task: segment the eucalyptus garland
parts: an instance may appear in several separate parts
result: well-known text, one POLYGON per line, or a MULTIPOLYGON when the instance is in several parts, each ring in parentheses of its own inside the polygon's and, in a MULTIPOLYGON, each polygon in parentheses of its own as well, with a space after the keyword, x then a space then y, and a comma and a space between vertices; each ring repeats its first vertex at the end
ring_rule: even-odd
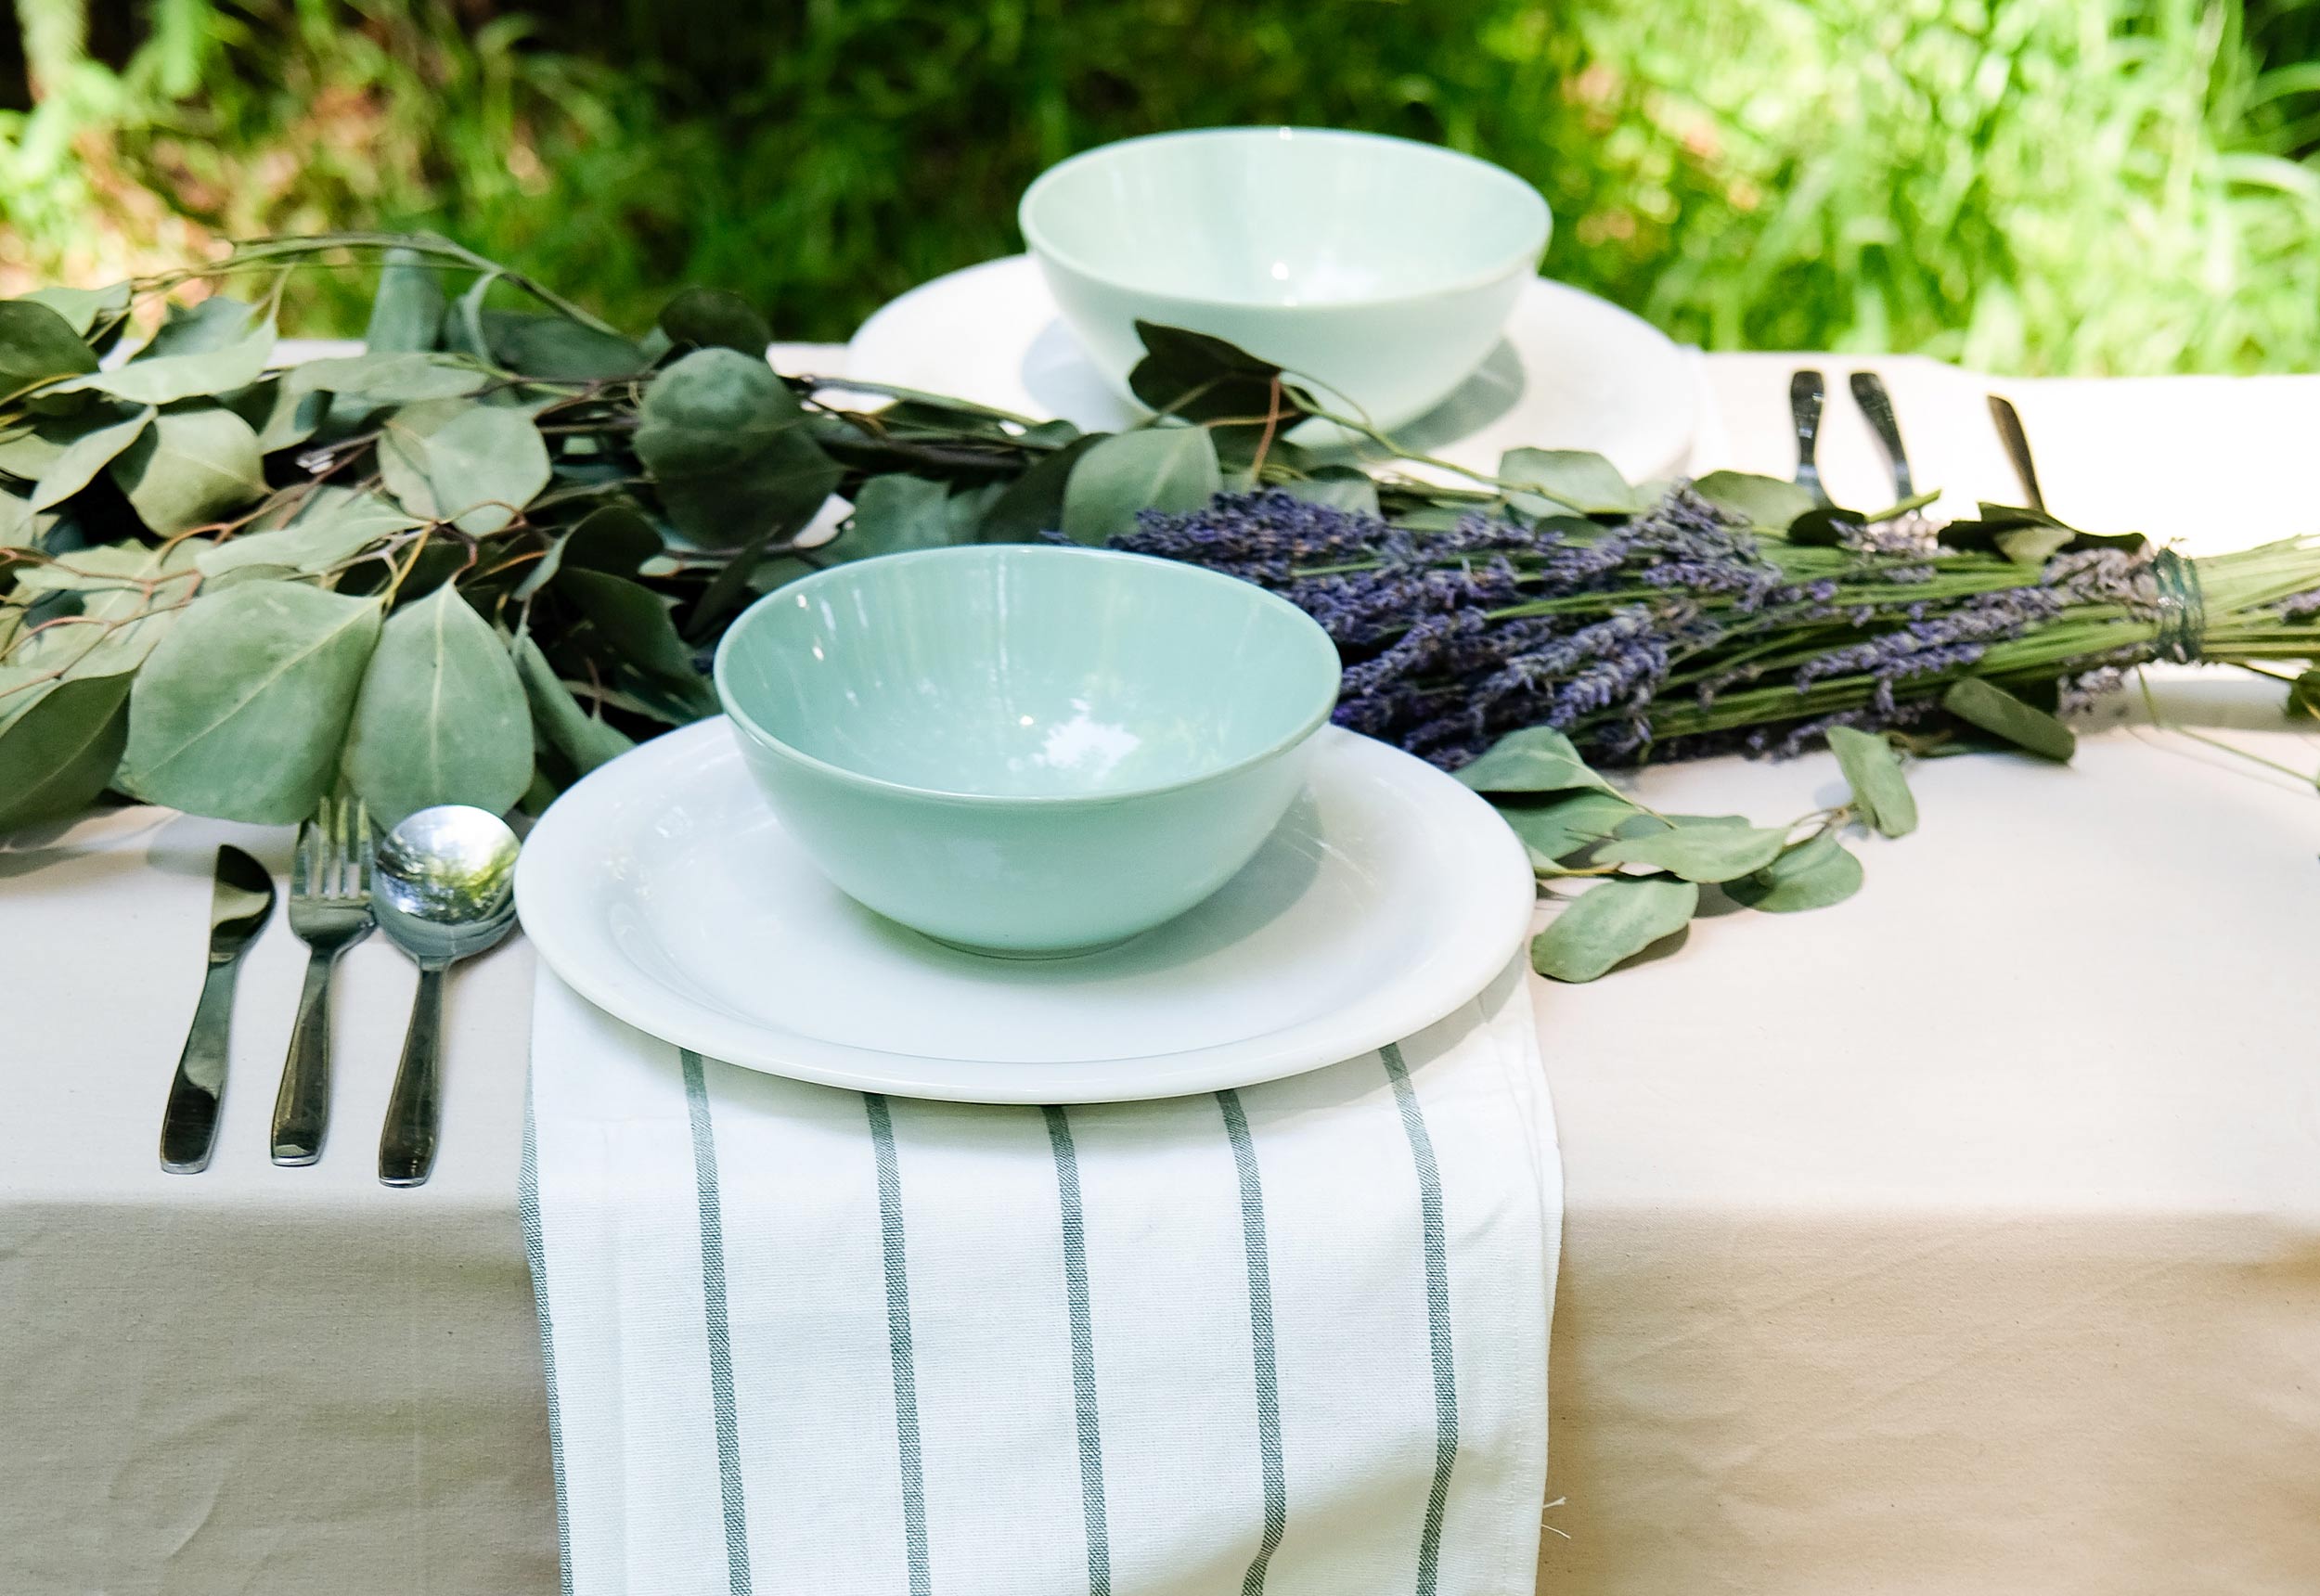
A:
POLYGON ((349 789, 384 823, 434 802, 531 810, 638 740, 716 711, 703 667, 722 627, 751 599, 826 564, 950 544, 1052 538, 1192 560, 1276 588, 1323 621, 1347 661, 1338 720, 1458 770, 1509 813, 1544 877, 1610 876, 1561 917, 1540 967, 1578 980, 1683 923, 1704 882, 1766 909, 1817 907, 1859 884, 1839 831, 1914 825, 1896 753, 1998 743, 2068 758, 2068 708, 2143 660, 2206 658, 2278 676, 2301 708, 2320 707, 2320 673, 2279 668, 2320 655, 2320 539, 2193 561, 2004 506, 1937 529, 1912 501, 1869 516, 1823 506, 1789 483, 1724 471, 1687 483, 1630 483, 1596 455, 1523 448, 1486 475, 1411 454, 1280 368, 1208 337, 1152 325, 1130 384, 1154 418, 1109 434, 874 382, 777 374, 767 320, 732 294, 689 288, 634 337, 519 274, 433 236, 345 234, 252 242, 221 262, 92 290, 51 288, 0 306, 0 832, 73 815, 109 792, 237 821, 293 822, 349 789), (1779 751, 1832 741, 1854 787, 1850 803, 1780 829, 1653 815, 1589 767, 1729 750, 1779 751), (360 354, 284 363, 276 347, 280 303, 293 273, 375 269, 379 287, 360 354))

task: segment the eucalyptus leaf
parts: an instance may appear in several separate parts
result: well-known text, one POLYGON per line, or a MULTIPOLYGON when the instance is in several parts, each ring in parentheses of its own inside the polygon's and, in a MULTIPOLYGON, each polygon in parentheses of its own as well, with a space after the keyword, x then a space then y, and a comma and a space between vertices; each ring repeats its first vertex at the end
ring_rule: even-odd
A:
POLYGON ((38 289, 22 296, 24 300, 46 306, 62 317, 76 336, 85 341, 99 318, 117 317, 129 307, 132 286, 123 280, 95 290, 58 286, 38 289))
POLYGON ((336 495, 312 505, 283 528, 242 534, 203 548, 195 561, 205 575, 213 578, 252 566, 276 566, 293 573, 318 573, 333 569, 381 539, 422 524, 378 495, 327 486, 317 492, 336 495))
POLYGON ((38 425, 16 425, 0 431, 0 472, 27 484, 33 483, 54 466, 71 442, 97 426, 111 425, 119 413, 113 412, 92 423, 78 416, 70 421, 48 419, 38 425))
POLYGON ((1075 542, 1094 547, 1134 529, 1138 511, 1184 512, 1204 508, 1221 486, 1221 471, 1215 444, 1205 429, 1195 427, 1154 427, 1115 434, 1100 440, 1076 459, 1064 487, 1059 529, 1075 542))
POLYGON ((2075 736, 2068 726, 1983 678, 1967 676, 1952 685, 1940 701, 1942 709, 1974 726, 2030 753, 2056 761, 2068 761, 2075 752, 2075 736))
POLYGON ((1694 487, 1704 498, 1757 527, 1773 531, 1785 531, 1800 516, 1815 508, 1816 502, 1811 493, 1790 481, 1732 470, 1716 470, 1695 480, 1694 487))
POLYGON ((448 581, 423 598, 401 606, 386 622, 362 677, 343 755, 344 775, 380 826, 391 826, 409 813, 439 804, 466 804, 496 814, 510 809, 532 781, 533 765, 530 712, 523 687, 500 638, 448 581))
POLYGON ((1587 766, 1566 736, 1549 727, 1536 727, 1510 733, 1455 775, 1471 789, 1484 792, 1544 792, 1592 788, 1618 796, 1607 781, 1587 766))
POLYGON ((245 343, 261 324, 257 305, 217 293, 188 306, 173 303, 167 307, 164 321, 153 337, 130 356, 131 363, 222 351, 245 343))
POLYGON ((111 782, 126 741, 131 676, 119 674, 66 680, 26 690, 35 695, 28 706, 11 711, 0 731, 0 834, 38 823, 71 817, 88 805, 111 782))
POLYGON ((329 782, 380 621, 378 603, 295 583, 253 581, 198 597, 138 672, 132 690, 128 738, 120 779, 139 797, 201 815, 264 823, 291 823, 310 816, 329 782))
POLYGON ((769 542, 795 534, 810 522, 840 483, 844 472, 805 428, 781 431, 733 470, 715 474, 690 475, 657 483, 661 498, 675 531, 699 547, 735 547, 746 553, 761 549, 769 542))
POLYGON ((535 643, 527 636, 518 640, 513 650, 514 662, 535 724, 550 747, 565 756, 577 775, 585 775, 634 746, 632 740, 618 729, 587 714, 560 680, 535 643))
POLYGON ((146 526, 159 534, 171 535, 213 522, 249 506, 267 492, 257 435, 239 416, 222 407, 162 411, 108 468, 146 526))
POLYGON ((56 591, 98 592, 115 589, 142 590, 156 581, 187 573, 195 564, 199 550, 192 542, 181 543, 166 549, 135 541, 74 549, 48 562, 28 565, 15 573, 19 587, 29 592, 56 591))
POLYGON ((1655 878, 1646 879, 1612 878, 1586 891, 1560 910, 1530 945, 1533 969, 1553 979, 1573 983, 1591 982, 1655 943, 1683 929, 1698 907, 1699 888, 1689 882, 1655 878))
POLYGON ((664 483, 690 477, 722 475, 743 468, 780 435, 804 424, 805 414, 794 395, 764 361, 721 346, 693 351, 660 372, 644 393, 635 441, 636 451, 655 478, 664 483))
POLYGON ((292 391, 323 391, 359 398, 380 405, 401 405, 474 394, 491 383, 491 375, 461 356, 415 352, 380 353, 306 362, 291 368, 281 380, 292 391))
POLYGON ((1807 841, 1788 848, 1767 869, 1723 885, 1724 894, 1743 905, 1767 912, 1795 912, 1827 907, 1853 895, 1862 884, 1863 870, 1857 857, 1841 845, 1833 830, 1824 830, 1807 841))
POLYGON ((604 380, 638 374, 647 368, 651 361, 634 341, 613 333, 595 329, 559 314, 484 311, 481 315, 482 329, 492 358, 507 368, 531 377, 567 381, 604 380))
POLYGON ((1673 828, 1643 837, 1616 839, 1596 848, 1593 857, 1597 863, 1643 865, 1671 872, 1689 882, 1725 882, 1766 868, 1779 856, 1786 841, 1786 828, 1755 828, 1711 824, 1673 828))
POLYGON ((2289 707, 2308 716, 2320 717, 2320 668, 2301 672, 2291 685, 2289 696, 2289 707))
MULTIPOLYGON (((0 492, 0 548, 37 547, 41 540, 45 524, 54 518, 33 511, 28 498, 13 493, 0 492)), ((0 593, 5 593, 5 586, 0 585, 0 593)))
POLYGON ((2043 566, 2047 560, 2071 543, 2077 534, 2074 530, 2064 526, 2033 524, 2014 528, 1994 534, 1993 542, 1999 552, 2017 563, 2033 567, 2043 566))
POLYGON ((161 580, 150 594, 131 586, 89 592, 81 595, 81 614, 85 620, 108 623, 52 627, 35 637, 19 639, 11 658, 22 668, 69 680, 134 672, 162 640, 182 611, 178 608, 189 596, 196 577, 190 572, 161 580))
POLYGON ((49 305, 28 299, 0 301, 0 401, 52 380, 96 371, 98 360, 71 321, 49 305))
POLYGON ((1860 512, 1834 506, 1815 505, 1789 521, 1785 534, 1789 543, 1805 547, 1841 547, 1854 545, 1865 532, 1867 521, 1860 512))
POLYGON ((611 663, 631 669, 662 688, 695 716, 715 713, 715 695, 693 664, 693 651, 680 637, 666 604, 654 592, 638 584, 598 572, 568 569, 559 579, 558 588, 574 600, 589 631, 603 645, 601 652, 611 663))
POLYGON ((583 518, 561 541, 562 563, 574 569, 598 571, 619 576, 634 576, 646 561, 664 552, 663 539, 650 520, 631 504, 618 503, 600 506, 583 518))
POLYGON ((1351 467, 1322 467, 1308 476, 1282 483, 1279 487, 1293 497, 1356 514, 1375 517, 1382 512, 1375 481, 1365 472, 1351 467))
POLYGON ((1547 513, 1551 507, 1563 506, 1588 515, 1628 513, 1643 508, 1632 487, 1605 457, 1592 452, 1524 447, 1507 451, 1501 458, 1498 475, 1518 507, 1533 514, 1547 513))
POLYGON ((1690 827, 1747 827, 1750 823, 1744 816, 1666 815, 1638 811, 1620 823, 1616 833, 1619 838, 1635 838, 1657 835, 1669 830, 1690 827))
POLYGON ((119 367, 71 380, 53 388, 52 393, 89 391, 105 393, 137 404, 165 405, 191 398, 215 396, 241 389, 259 380, 272 353, 276 335, 270 322, 246 334, 239 341, 214 348, 200 347, 186 353, 138 356, 119 367))
POLYGON ((531 418, 508 407, 468 405, 446 399, 398 411, 384 426, 377 449, 380 470, 395 498, 413 514, 433 521, 448 520, 461 531, 477 536, 504 529, 549 482, 552 472, 546 444, 531 418))
POLYGON ((263 380, 228 399, 228 406, 254 429, 261 454, 271 454, 309 440, 321 426, 329 410, 330 395, 294 387, 285 375, 263 380))
POLYGON ((949 547, 956 539, 956 527, 947 505, 950 496, 944 482, 895 472, 869 479, 857 495, 849 527, 819 553, 831 561, 848 561, 891 553, 949 547))
POLYGON ((366 350, 373 354, 424 352, 438 347, 447 305, 439 273, 419 252, 406 247, 387 251, 365 334, 366 350))
POLYGON ((680 290, 661 312, 657 325, 674 345, 728 348, 751 356, 762 357, 773 340, 772 330, 763 315, 739 295, 716 289, 691 287, 680 290))
POLYGON ((1582 789, 1540 803, 1501 803, 1497 811, 1523 842, 1535 869, 1550 869, 1572 855, 1614 835, 1620 824, 1639 813, 1630 802, 1612 792, 1582 789))
POLYGON ((123 420, 83 433, 65 448, 38 481, 30 500, 30 508, 36 511, 58 505, 87 485, 92 479, 141 435, 157 413, 148 405, 123 420))
POLYGON ((1147 353, 1128 374, 1129 391, 1152 411, 1194 422, 1244 421, 1238 431, 1253 436, 1265 430, 1259 418, 1277 414, 1272 431, 1281 436, 1314 412, 1306 395, 1276 365, 1252 355, 1221 340, 1205 334, 1141 320, 1134 327, 1147 353))
POLYGON ((1903 773, 1901 758, 1888 738, 1851 727, 1831 727, 1826 738, 1853 794, 1854 801, 1871 825, 1885 836, 1899 837, 1914 830, 1918 822, 1916 806, 1903 773))
POLYGON ((1080 457, 1110 433, 1088 433, 1072 439, 1042 457, 1004 488, 983 514, 977 527, 977 540, 987 544, 1030 541, 1061 528, 1063 496, 1068 481, 1080 457))
POLYGON ((695 350, 658 374, 645 393, 634 444, 659 488, 676 531, 700 545, 752 547, 804 526, 835 489, 844 472, 812 438, 796 398, 764 361, 723 347, 695 350))
POLYGON ((646 561, 664 552, 663 539, 649 519, 632 505, 620 503, 599 506, 567 532, 553 538, 516 587, 517 598, 529 598, 552 583, 568 562, 576 570, 594 570, 623 577, 636 576, 646 561))
POLYGON ((483 306, 490 290, 505 273, 496 267, 481 273, 446 312, 441 339, 445 347, 481 361, 492 358, 483 322, 483 306))

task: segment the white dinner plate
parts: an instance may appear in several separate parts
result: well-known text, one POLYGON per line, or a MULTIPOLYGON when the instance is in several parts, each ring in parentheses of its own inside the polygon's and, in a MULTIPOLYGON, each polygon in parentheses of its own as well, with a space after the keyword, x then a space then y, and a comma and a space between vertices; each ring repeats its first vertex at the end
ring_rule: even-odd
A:
POLYGON ((1483 799, 1423 762, 1372 739, 1324 727, 1308 789, 1252 863, 1216 895, 1176 920, 1111 950, 1049 962, 990 959, 942 946, 859 907, 830 884, 784 831, 748 776, 728 724, 720 717, 665 735, 603 766, 559 799, 530 834, 515 887, 523 926, 550 969, 586 999, 638 1029, 694 1051, 779 1075, 863 1090, 971 1101, 1059 1103, 1163 1097, 1254 1083, 1334 1063, 1419 1031, 1472 997, 1505 968, 1527 931, 1534 893, 1522 846, 1483 799))
MULTIPOLYGON (((1535 278, 1519 300, 1502 340, 1477 373, 1440 406, 1396 432, 1402 446, 1476 470, 1494 472, 1503 451, 1521 446, 1594 451, 1607 457, 1631 483, 1683 471, 1697 422, 1698 390, 1692 364, 1667 336, 1625 310, 1565 284, 1535 278)), ((1140 415, 1102 381, 1063 323, 1034 260, 1020 254, 955 272, 919 286, 875 312, 848 343, 844 375, 969 399, 1038 419, 1063 418, 1087 430, 1116 430, 1140 415)))

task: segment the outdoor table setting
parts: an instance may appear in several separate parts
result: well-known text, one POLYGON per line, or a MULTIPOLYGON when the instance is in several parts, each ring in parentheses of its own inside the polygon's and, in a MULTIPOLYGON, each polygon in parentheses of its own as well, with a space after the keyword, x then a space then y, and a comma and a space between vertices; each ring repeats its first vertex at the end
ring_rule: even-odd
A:
POLYGON ((1024 195, 1025 252, 922 283, 838 345, 791 342, 734 296, 688 289, 637 339, 544 286, 428 235, 264 239, 217 267, 0 302, 0 933, 10 951, 12 1155, 0 1165, 0 1590, 612 1592, 2308 1591, 2320 1575, 2320 1114, 2301 931, 2320 894, 2320 522, 2295 474, 2320 423, 2320 378, 2014 380, 1910 356, 1701 353, 1535 269, 1552 222, 1527 185, 1471 157, 1369 135, 1257 128, 1136 139, 1064 161, 1024 195), (376 268, 363 341, 278 339, 270 277, 376 268))

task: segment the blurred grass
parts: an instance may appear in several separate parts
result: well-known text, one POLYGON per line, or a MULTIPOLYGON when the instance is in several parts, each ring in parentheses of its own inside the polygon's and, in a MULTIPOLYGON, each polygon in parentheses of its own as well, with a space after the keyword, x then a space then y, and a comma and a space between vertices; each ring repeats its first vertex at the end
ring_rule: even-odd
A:
MULTIPOLYGON (((2313 368, 2320 347, 2320 0, 815 0, 758 9, 686 0, 591 0, 530 8, 441 0, 17 0, 17 60, 0 59, 0 290, 184 261, 232 236, 363 225, 433 226, 564 287, 620 321, 640 325, 679 281, 731 286, 767 304, 783 337, 839 339, 883 300, 934 274, 1018 248, 1012 202, 1031 174, 1076 148, 1166 127, 1278 120, 1362 127, 1447 142, 1504 162, 1540 185, 1558 215, 1547 268, 1708 346, 1920 350, 2004 370, 2093 372, 2313 368)), ((308 308, 356 325, 355 292, 315 286, 308 308)))

